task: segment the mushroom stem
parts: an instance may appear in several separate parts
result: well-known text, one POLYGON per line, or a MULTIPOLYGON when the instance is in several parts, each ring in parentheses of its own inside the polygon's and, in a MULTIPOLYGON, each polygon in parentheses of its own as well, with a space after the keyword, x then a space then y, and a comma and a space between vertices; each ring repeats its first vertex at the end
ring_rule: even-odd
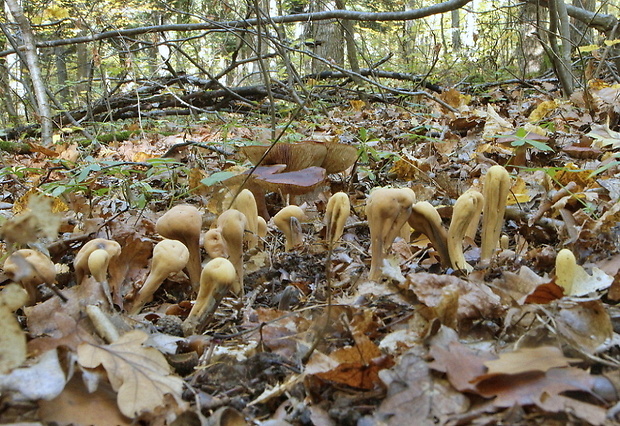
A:
POLYGON ((455 269, 471 272, 473 269, 465 260, 463 252, 463 241, 472 222, 477 222, 482 209, 483 201, 483 197, 481 193, 475 190, 470 189, 461 195, 457 200, 453 208, 453 213, 448 233, 448 252, 451 265, 455 269))
POLYGON ((111 257, 107 251, 103 249, 97 249, 90 254, 87 260, 88 268, 92 276, 102 287, 110 306, 114 306, 111 289, 108 280, 108 268, 111 257))
POLYGON ((369 280, 377 280, 381 278, 381 269, 383 265, 383 261, 392 243, 411 214, 413 205, 415 202, 415 194, 410 188, 378 188, 371 193, 368 198, 365 210, 370 230, 371 244, 371 266, 369 276, 369 280))
POLYGON ((446 268, 449 264, 449 255, 447 243, 447 233, 442 223, 442 219, 436 209, 427 201, 414 204, 408 222, 411 227, 427 236, 435 249, 439 254, 442 264, 446 268))
POLYGON ((244 214, 237 210, 232 209, 223 212, 218 218, 217 222, 219 231, 221 232, 222 237, 225 242, 230 261, 235 268, 239 282, 235 282, 232 289, 235 294, 243 297, 243 279, 244 275, 243 266, 243 246, 244 230, 246 226, 246 218, 244 214))
POLYGON ((498 243, 503 223, 507 198, 510 188, 510 176, 504 167, 497 165, 490 167, 485 178, 483 191, 484 201, 482 226, 481 261, 489 260, 492 256, 498 243))
POLYGON ((162 236, 166 238, 180 241, 185 244, 189 251, 189 259, 187 265, 188 274, 194 291, 198 291, 201 271, 200 238, 202 223, 202 216, 196 207, 189 205, 178 205, 171 209, 158 219, 155 229, 162 236))
POLYGON ((188 316, 182 326, 185 335, 187 336, 202 331, 208 318, 217 308, 221 300, 237 279, 235 268, 231 262, 223 258, 217 258, 208 262, 205 266, 201 274, 200 287, 196 300, 188 316))
POLYGON ((180 272, 187 264, 189 260, 189 250, 182 242, 175 240, 165 239, 156 244, 153 250, 153 255, 149 275, 135 297, 129 312, 131 314, 137 314, 147 302, 151 301, 155 292, 161 285, 166 278, 172 274, 180 272))
POLYGON ((350 201, 348 195, 343 192, 339 192, 332 195, 327 203, 325 219, 326 225, 326 240, 331 248, 341 236, 344 230, 344 226, 350 214, 350 201))
POLYGON ((294 205, 290 205, 280 210, 273 218, 273 223, 285 234, 285 251, 290 251, 303 244, 303 235, 301 227, 301 222, 305 217, 305 212, 298 206, 294 205))

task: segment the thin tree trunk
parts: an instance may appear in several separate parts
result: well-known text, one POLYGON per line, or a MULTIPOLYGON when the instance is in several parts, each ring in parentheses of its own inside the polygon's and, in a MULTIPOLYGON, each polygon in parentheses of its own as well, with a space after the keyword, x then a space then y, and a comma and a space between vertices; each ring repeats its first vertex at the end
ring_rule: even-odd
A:
POLYGON ((38 61, 35 37, 29 21, 24 14, 22 9, 16 0, 5 0, 5 3, 20 28, 23 44, 22 49, 24 58, 30 75, 38 106, 38 113, 41 124, 41 136, 43 145, 52 145, 53 125, 51 118, 51 112, 49 102, 38 61))

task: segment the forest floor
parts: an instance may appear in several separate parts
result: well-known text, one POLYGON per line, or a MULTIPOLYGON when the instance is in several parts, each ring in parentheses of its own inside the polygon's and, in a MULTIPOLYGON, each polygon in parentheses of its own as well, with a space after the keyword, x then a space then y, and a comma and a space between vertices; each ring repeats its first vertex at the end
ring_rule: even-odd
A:
MULTIPOLYGON (((285 252, 284 234, 271 223, 256 249, 244 249, 244 296, 227 293, 199 332, 189 333, 184 325, 196 295, 185 272, 169 275, 142 310, 129 314, 137 292, 149 273, 153 246, 162 239, 155 230, 156 221, 175 204, 191 204, 202 213, 204 233, 214 225, 250 163, 238 154, 243 146, 271 142, 270 116, 225 114, 189 124, 176 121, 125 122, 120 137, 95 145, 81 145, 76 134, 61 134, 55 146, 46 148, 30 142, 31 155, 3 154, 0 166, 0 233, 3 259, 14 263, 0 272, 0 314, 5 325, 0 341, 0 423, 37 422, 60 424, 215 424, 315 425, 558 424, 616 424, 620 419, 620 309, 620 178, 619 87, 597 84, 563 101, 551 85, 525 89, 514 85, 471 96, 450 90, 439 96, 451 109, 423 97, 414 104, 391 105, 354 100, 277 123, 283 142, 298 142, 291 155, 306 158, 315 143, 355 145, 358 160, 343 172, 331 174, 303 195, 281 195, 289 190, 271 186, 264 199, 270 216, 289 203, 304 204, 303 244, 285 252), (382 280, 370 280, 370 234, 365 212, 366 199, 374 187, 411 187, 418 202, 431 202, 448 230, 457 198, 471 187, 482 192, 487 170, 496 163, 507 168, 511 178, 501 242, 489 262, 480 260, 481 224, 475 237, 464 240, 465 256, 473 271, 454 270, 425 234, 409 228, 395 239, 381 268, 382 280), (346 191, 352 208, 342 236, 330 251, 325 241, 324 212, 331 193, 346 191), (94 237, 119 242, 121 255, 111 257, 108 276, 96 278, 76 255, 94 237), (13 250, 29 247, 49 256, 56 267, 51 279, 13 250), (38 282, 53 284, 34 291, 35 302, 23 308, 25 297, 11 282, 38 282), (556 269, 557 254, 565 248, 564 254, 564 262, 556 269)), ((287 182, 302 188, 310 175, 303 170, 287 182)))

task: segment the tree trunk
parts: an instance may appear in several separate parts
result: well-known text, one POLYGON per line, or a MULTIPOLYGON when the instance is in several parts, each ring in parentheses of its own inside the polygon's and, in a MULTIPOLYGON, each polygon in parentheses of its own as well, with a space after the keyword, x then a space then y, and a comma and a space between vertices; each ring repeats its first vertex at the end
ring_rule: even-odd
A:
POLYGON ((52 145, 53 125, 51 119, 51 113, 48 99, 39 64, 36 47, 36 40, 29 21, 24 14, 22 9, 16 0, 5 0, 5 3, 10 11, 20 29, 23 43, 23 56, 30 75, 37 102, 39 119, 41 123, 41 137, 43 145, 52 145))
MULTIPOLYGON (((312 49, 316 55, 340 66, 344 66, 344 33, 342 25, 337 20, 327 20, 311 23, 311 37, 313 40, 313 45, 312 49)), ((334 9, 335 4, 330 2, 323 3, 323 2, 314 1, 311 5, 311 12, 316 12, 334 9)), ((320 60, 313 58, 311 67, 312 73, 317 73, 321 71, 329 69, 329 66, 320 60)))

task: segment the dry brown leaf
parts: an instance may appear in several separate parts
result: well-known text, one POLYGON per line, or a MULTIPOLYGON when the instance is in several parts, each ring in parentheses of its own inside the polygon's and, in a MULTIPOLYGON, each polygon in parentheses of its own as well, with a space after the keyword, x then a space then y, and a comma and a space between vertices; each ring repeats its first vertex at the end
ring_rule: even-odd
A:
POLYGON ((47 401, 39 401, 39 414, 42 421, 59 425, 87 425, 112 426, 131 425, 131 420, 121 414, 116 404, 116 395, 108 383, 101 383, 93 393, 88 392, 80 375, 76 374, 67 384, 62 393, 54 399, 47 401))
POLYGON ((388 370, 382 370, 379 375, 388 390, 388 395, 376 411, 373 418, 376 424, 394 425, 395 426, 412 424, 419 425, 432 425, 437 424, 436 419, 446 415, 462 413, 468 409, 469 405, 467 397, 451 388, 448 383, 442 380, 432 378, 426 361, 416 355, 413 349, 401 358, 399 364, 388 370))
POLYGON ((27 207, 20 207, 23 211, 15 216, 5 221, 0 229, 0 237, 10 244, 24 244, 36 242, 41 238, 46 238, 50 240, 56 239, 61 223, 61 219, 62 215, 55 210, 55 198, 34 193, 28 195, 25 202, 27 207))
POLYGON ((564 412, 569 406, 569 400, 573 402, 573 408, 579 407, 583 404, 590 409, 579 412, 571 410, 575 414, 591 424, 600 424, 601 414, 603 419, 605 410, 590 404, 584 403, 578 404, 578 401, 560 395, 560 393, 568 391, 580 391, 589 392, 593 385, 593 377, 585 371, 577 368, 570 367, 566 368, 552 368, 545 372, 537 371, 532 371, 511 375, 497 375, 483 381, 476 386, 481 396, 494 397, 493 404, 497 407, 506 407, 536 405, 547 411, 554 412, 564 412), (596 416, 591 419, 586 417, 592 412, 596 416))
POLYGON ((448 315, 447 307, 443 301, 444 298, 457 299, 457 308, 456 320, 496 317, 501 311, 500 297, 495 294, 483 283, 475 283, 452 276, 446 275, 438 275, 426 273, 407 274, 407 280, 400 287, 413 291, 422 303, 432 308, 441 307, 448 315))
MULTIPOLYGON (((378 374, 380 370, 391 367, 393 364, 391 357, 382 354, 379 348, 369 339, 365 336, 358 336, 355 347, 347 347, 337 350, 330 354, 330 369, 316 372, 316 376, 329 381, 342 384, 361 389, 373 389, 379 382, 378 374)), ((312 356, 308 365, 319 362, 320 357, 312 356)), ((309 371, 317 371, 313 367, 309 371)))
POLYGON ((118 392, 117 403, 122 413, 128 417, 133 418, 144 412, 150 412, 163 405, 167 394, 172 395, 180 406, 185 404, 182 399, 183 381, 180 377, 171 375, 169 366, 165 358, 160 352, 153 348, 145 347, 141 344, 148 339, 148 335, 140 330, 133 330, 123 335, 114 343, 107 345, 96 345, 89 343, 83 343, 78 348, 78 362, 85 368, 95 368, 102 364, 105 369, 113 389, 118 392))
POLYGON ((26 358, 26 336, 14 315, 14 311, 18 309, 26 303, 28 299, 28 295, 24 289, 17 284, 9 284, 4 288, 0 294, 0 324, 2 324, 2 333, 0 333, 0 374, 4 374, 21 365, 26 358))
POLYGON ((564 367, 568 367, 571 363, 580 362, 580 359, 570 358, 565 357, 559 348, 552 346, 543 346, 534 348, 520 348, 512 352, 500 354, 499 359, 487 361, 483 364, 489 369, 487 373, 477 378, 476 381, 479 382, 496 375, 513 375, 530 372, 544 372, 552 368, 564 367))
POLYGON ((494 355, 489 353, 480 352, 476 352, 459 342, 456 333, 451 329, 443 326, 432 341, 429 353, 435 360, 429 363, 429 368, 446 373, 448 379, 454 388, 460 391, 475 391, 476 387, 472 382, 473 380, 486 372, 485 362, 498 358, 494 355))
POLYGON ((557 327, 559 334, 570 342, 579 350, 589 354, 595 353, 597 349, 612 337, 614 331, 610 316, 600 300, 590 300, 592 301, 574 302, 567 302, 560 305, 560 310, 554 317, 554 321, 557 327))

